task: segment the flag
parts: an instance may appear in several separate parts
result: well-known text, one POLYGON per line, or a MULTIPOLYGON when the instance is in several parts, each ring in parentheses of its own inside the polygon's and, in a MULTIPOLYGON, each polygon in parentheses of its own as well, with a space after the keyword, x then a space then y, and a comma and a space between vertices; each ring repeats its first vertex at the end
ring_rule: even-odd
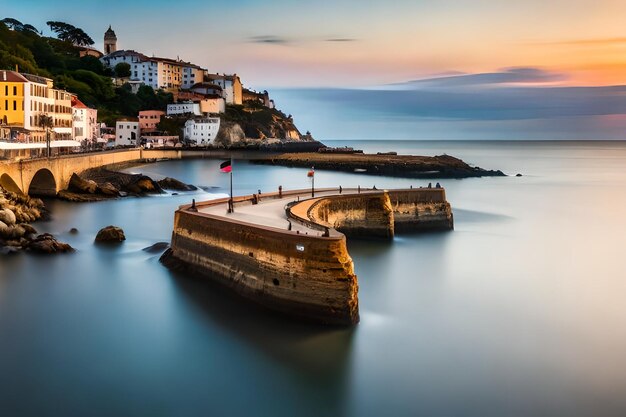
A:
POLYGON ((314 167, 313 168, 312 166, 310 171, 308 171, 307 176, 310 177, 314 177, 314 172, 315 174, 314 167))
POLYGON ((220 164, 220 168, 221 172, 228 173, 230 173, 232 170, 231 161, 229 160, 227 161, 225 161, 220 164))

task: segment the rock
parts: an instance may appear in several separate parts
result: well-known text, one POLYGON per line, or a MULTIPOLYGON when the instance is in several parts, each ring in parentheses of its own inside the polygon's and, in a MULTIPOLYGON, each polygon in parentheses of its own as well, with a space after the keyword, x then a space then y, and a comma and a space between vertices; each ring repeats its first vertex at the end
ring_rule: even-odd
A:
POLYGON ((22 227, 25 231, 24 236, 34 235, 38 233, 37 232, 35 228, 29 224, 25 223, 19 225, 22 227))
POLYGON ((98 192, 99 192, 104 195, 118 197, 120 193, 118 188, 109 182, 106 182, 98 187, 98 192))
POLYGON ((522 177, 522 175, 523 174, 520 173, 516 174, 516 177, 522 177))
POLYGON ((169 248, 169 243, 165 242, 160 242, 153 244, 154 245, 141 249, 144 251, 151 253, 159 253, 169 248))
POLYGON ((183 191, 193 191, 198 189, 195 186, 186 184, 174 178, 167 177, 163 179, 156 182, 161 188, 170 190, 183 191))
POLYGON ((96 182, 92 180, 85 180, 80 177, 75 173, 73 173, 70 179, 69 185, 67 190, 71 192, 89 194, 94 194, 98 191, 98 186, 96 182))
POLYGON ((125 240, 125 236, 124 231, 120 228, 112 225, 104 228, 99 231, 95 239, 96 242, 121 242, 125 240))
POLYGON ((22 238, 25 234, 25 230, 23 227, 16 225, 7 225, 0 221, 0 238, 7 239, 7 240, 14 239, 18 239, 22 238))
POLYGON ((73 252, 75 250, 68 244, 57 241, 51 234, 44 233, 44 234, 37 236, 37 238, 32 241, 27 245, 27 249, 33 252, 47 254, 73 252))
POLYGON ((90 202, 106 200, 110 197, 98 194, 93 194, 77 193, 65 190, 62 190, 57 193, 57 197, 64 200, 72 202, 90 202))
POLYGON ((143 175, 139 175, 134 178, 132 182, 126 185, 125 189, 129 192, 134 194, 153 193, 158 193, 162 192, 161 187, 154 181, 150 178, 143 175))
POLYGON ((70 234, 78 234, 78 232, 79 232, 77 228, 71 228, 69 231, 70 234))
POLYGON ((16 224, 16 217, 15 213, 11 210, 7 208, 0 210, 0 221, 4 223, 8 226, 11 226, 16 224))

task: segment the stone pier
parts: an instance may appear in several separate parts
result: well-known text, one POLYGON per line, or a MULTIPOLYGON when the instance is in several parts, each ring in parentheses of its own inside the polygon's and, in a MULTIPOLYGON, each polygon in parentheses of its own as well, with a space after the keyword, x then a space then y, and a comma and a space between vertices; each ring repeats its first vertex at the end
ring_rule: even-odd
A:
POLYGON ((267 307, 297 317, 322 323, 340 325, 353 325, 359 321, 358 302, 358 282, 346 244, 346 236, 358 238, 392 238, 395 233, 426 230, 451 230, 453 225, 452 213, 443 189, 373 190, 324 189, 316 190, 316 198, 310 198, 310 190, 303 190, 235 197, 234 213, 228 213, 228 199, 214 200, 180 207, 175 214, 171 248, 161 258, 165 265, 205 277, 232 290, 242 296, 267 307))

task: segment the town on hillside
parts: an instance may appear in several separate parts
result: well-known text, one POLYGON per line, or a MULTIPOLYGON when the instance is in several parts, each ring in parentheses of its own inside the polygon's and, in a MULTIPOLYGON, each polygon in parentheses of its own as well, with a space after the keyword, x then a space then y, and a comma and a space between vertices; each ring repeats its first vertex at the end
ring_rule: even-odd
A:
MULTIPOLYGON (((72 89, 80 91, 80 83, 62 76, 53 78, 29 73, 17 63, 13 69, 0 69, 0 157, 9 158, 47 156, 78 151, 107 149, 123 147, 198 147, 224 145, 250 137, 262 140, 307 140, 292 123, 292 118, 277 110, 267 91, 259 92, 244 88, 239 75, 211 73, 205 68, 183 60, 150 56, 134 50, 118 49, 118 38, 110 25, 104 34, 103 52, 92 47, 93 42, 72 41, 72 46, 77 49, 81 60, 97 59, 105 70, 113 87, 127 95, 119 100, 121 107, 148 91, 154 98, 154 108, 142 102, 143 109, 124 116, 106 109, 108 117, 99 117, 97 106, 84 103, 72 89), (255 124, 243 123, 254 113, 263 114, 255 124), (216 141, 221 126, 224 143, 216 141)), ((3 23, 11 30, 26 30, 8 22, 15 19, 4 19, 3 23)), ((66 25, 59 22, 48 22, 54 32, 55 25, 66 25)))

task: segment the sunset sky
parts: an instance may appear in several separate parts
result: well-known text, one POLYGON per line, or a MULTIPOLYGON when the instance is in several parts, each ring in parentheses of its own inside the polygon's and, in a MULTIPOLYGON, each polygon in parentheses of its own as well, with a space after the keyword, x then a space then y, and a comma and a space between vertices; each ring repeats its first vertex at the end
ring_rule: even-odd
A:
POLYGON ((294 115, 299 127, 323 138, 456 139, 626 139, 626 69, 626 0, 531 0, 519 1, 467 0, 359 0, 334 0, 302 1, 272 0, 84 1, 80 6, 70 1, 22 0, 3 3, 2 14, 32 24, 49 35, 46 20, 60 20, 81 27, 95 39, 97 48, 102 48, 102 36, 110 23, 118 36, 118 49, 133 49, 149 55, 186 59, 214 72, 238 73, 247 87, 269 90, 281 109, 294 115))
POLYGON ((46 32, 45 20, 62 20, 83 28, 96 40, 96 46, 101 48, 103 32, 110 23, 117 32, 120 48, 140 50, 148 54, 182 57, 214 70, 245 74, 249 84, 268 86, 364 86, 403 81, 451 72, 488 72, 505 67, 539 67, 564 74, 562 82, 574 85, 623 84, 626 65, 626 2, 614 0, 528 0, 524 1, 452 0, 423 1, 345 0, 292 1, 283 0, 133 1, 86 1, 78 8, 75 2, 31 0, 4 3, 2 13, 32 24, 46 32))

